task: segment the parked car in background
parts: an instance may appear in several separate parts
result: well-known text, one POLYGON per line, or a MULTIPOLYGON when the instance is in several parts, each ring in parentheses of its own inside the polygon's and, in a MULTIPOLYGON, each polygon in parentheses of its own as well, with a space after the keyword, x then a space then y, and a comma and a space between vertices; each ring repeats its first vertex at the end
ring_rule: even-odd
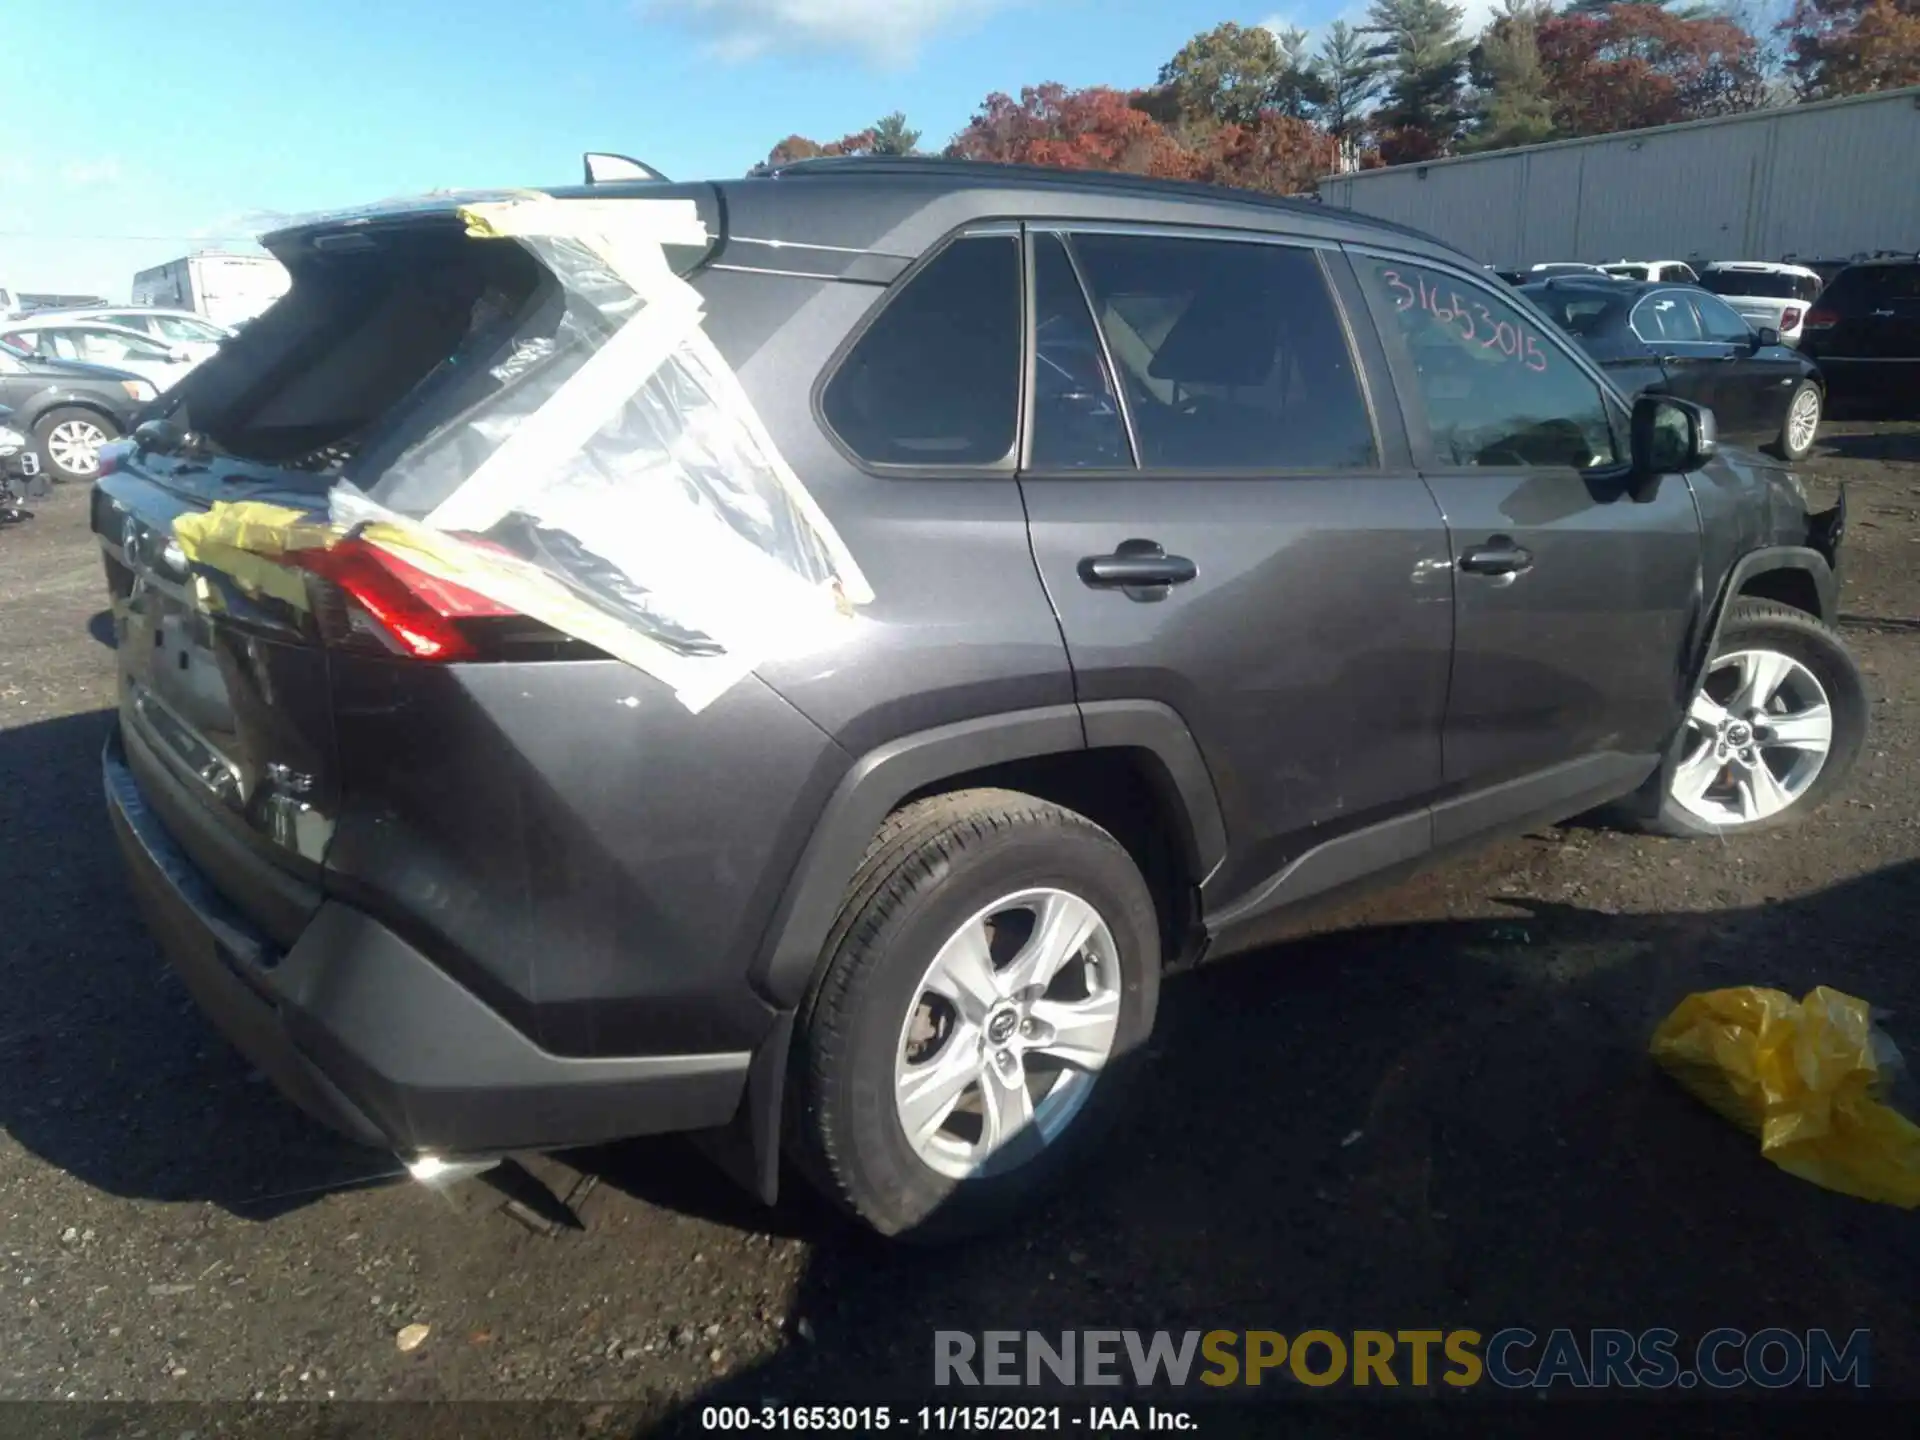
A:
POLYGON ((1656 261, 1631 261, 1623 260, 1598 267, 1604 272, 1617 278, 1650 282, 1694 284, 1699 279, 1695 271, 1687 262, 1674 260, 1656 261))
POLYGON ((1817 361, 1837 396, 1877 403, 1894 403, 1904 414, 1920 413, 1920 257, 1874 260, 1845 268, 1824 288, 1803 320, 1801 351, 1817 361))
POLYGON ((92 320, 35 317, 0 327, 0 345, 22 354, 103 366, 141 376, 164 392, 191 371, 211 350, 198 352, 183 345, 169 345, 136 330, 92 320))
POLYGON ((1756 327, 1767 326, 1779 331, 1784 343, 1798 345, 1805 315, 1824 285, 1820 274, 1808 267, 1780 262, 1754 261, 1730 261, 1710 263, 1700 274, 1700 287, 1718 296, 1756 327))
MULTIPOLYGON (((1858 670, 1832 629, 1844 506, 1813 515, 1783 467, 1715 446, 1704 411, 1664 395, 1626 399, 1578 345, 1457 249, 1332 207, 1129 176, 936 160, 846 158, 779 167, 773 177, 560 189, 559 203, 683 205, 705 232, 666 255, 702 299, 710 339, 808 495, 875 583, 873 601, 841 637, 766 659, 695 715, 652 675, 350 538, 289 563, 299 598, 247 585, 165 543, 187 513, 257 492, 322 517, 343 474, 379 504, 426 517, 462 487, 501 406, 583 372, 557 279, 524 250, 450 224, 459 196, 268 236, 295 275, 291 298, 160 401, 142 447, 115 447, 90 511, 118 631, 119 718, 102 760, 109 811, 142 908, 185 986, 256 1067, 317 1116, 427 1175, 508 1153, 699 1129, 763 1199, 796 1174, 880 1232, 931 1240, 1032 1217, 1043 1190, 1103 1143, 1148 1061, 1163 968, 1265 946, 1282 914, 1463 847, 1625 799, 1637 822, 1700 838, 1789 823, 1837 792, 1862 746, 1870 710, 1858 670), (394 463, 423 449, 469 457, 442 470, 394 463), (381 245, 326 244, 372 223, 381 245)), ((641 373, 609 402, 592 460, 677 469, 746 547, 803 523, 747 443, 674 458, 712 403, 684 413, 641 373)), ((578 533, 513 515, 484 533, 563 573, 630 590, 578 533)))
POLYGON ((151 382, 133 373, 88 364, 23 357, 0 346, 0 404, 13 410, 12 426, 32 435, 47 471, 55 480, 88 481, 98 475, 100 446, 131 431, 137 411, 159 393, 151 382))
POLYGON ((1803 458, 1813 447, 1823 412, 1825 393, 1820 371, 1802 353, 1785 345, 1772 327, 1755 329, 1718 297, 1698 288, 1608 279, 1556 278, 1521 290, 1588 351, 1627 393, 1670 394, 1711 408, 1722 439, 1766 447, 1789 461, 1803 458))
POLYGON ((1600 266, 1578 262, 1543 262, 1531 266, 1525 273, 1529 279, 1542 279, 1556 275, 1584 275, 1605 276, 1606 272, 1600 266))
POLYGON ((36 316, 37 320, 85 321, 107 324, 139 332, 169 348, 182 348, 199 359, 204 359, 237 332, 192 311, 156 307, 130 306, 66 311, 56 316, 36 316))
POLYGON ((0 404, 0 523, 10 524, 30 517, 21 506, 21 499, 32 497, 41 480, 42 469, 32 437, 24 430, 17 427, 10 409, 0 404))

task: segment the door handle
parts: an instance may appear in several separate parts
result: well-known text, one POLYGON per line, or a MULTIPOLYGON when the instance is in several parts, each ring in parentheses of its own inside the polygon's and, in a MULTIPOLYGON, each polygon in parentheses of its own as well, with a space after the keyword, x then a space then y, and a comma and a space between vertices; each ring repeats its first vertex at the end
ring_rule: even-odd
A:
POLYGON ((1085 557, 1078 562, 1077 571, 1084 584, 1097 589, 1123 588, 1135 599, 1158 598, 1169 586, 1191 582, 1197 575, 1197 565, 1189 558, 1167 554, 1157 542, 1135 539, 1122 542, 1113 554, 1085 557))
POLYGON ((1495 537, 1490 543, 1465 552, 1459 559, 1459 568, 1470 573, 1496 576, 1517 574, 1533 567, 1533 557, 1531 552, 1504 537, 1495 537))

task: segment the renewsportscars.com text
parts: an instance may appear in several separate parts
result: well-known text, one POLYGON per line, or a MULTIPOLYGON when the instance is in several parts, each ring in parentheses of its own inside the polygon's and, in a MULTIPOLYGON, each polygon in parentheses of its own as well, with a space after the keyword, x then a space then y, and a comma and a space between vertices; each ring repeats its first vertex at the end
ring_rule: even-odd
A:
POLYGON ((1268 1385, 1378 1387, 1686 1389, 1870 1387, 1870 1332, 1714 1329, 1689 1342, 1672 1329, 1555 1329, 1542 1333, 1516 1327, 1485 1334, 1474 1330, 1242 1331, 935 1331, 933 1383, 940 1387, 1018 1386, 1253 1387, 1268 1385))

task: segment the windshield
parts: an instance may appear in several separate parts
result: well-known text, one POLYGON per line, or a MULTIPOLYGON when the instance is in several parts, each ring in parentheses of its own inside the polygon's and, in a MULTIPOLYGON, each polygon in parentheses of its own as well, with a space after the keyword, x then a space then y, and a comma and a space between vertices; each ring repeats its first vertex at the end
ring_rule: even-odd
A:
POLYGON ((1700 286, 1718 295, 1796 300, 1812 300, 1820 287, 1820 282, 1815 278, 1779 272, 1736 270, 1710 270, 1700 277, 1700 286))
POLYGON ((1608 274, 1628 278, 1644 280, 1652 279, 1652 267, 1646 264, 1623 263, 1606 265, 1602 267, 1608 274))

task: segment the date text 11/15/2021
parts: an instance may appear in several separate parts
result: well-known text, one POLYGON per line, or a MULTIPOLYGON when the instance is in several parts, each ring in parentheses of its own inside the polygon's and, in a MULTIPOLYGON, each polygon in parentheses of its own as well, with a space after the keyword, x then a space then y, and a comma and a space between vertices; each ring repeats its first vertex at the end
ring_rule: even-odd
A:
POLYGON ((702 1429, 712 1432, 820 1432, 856 1434, 896 1431, 910 1435, 961 1433, 1001 1434, 1010 1432, 1107 1434, 1117 1431, 1189 1432, 1198 1428, 1190 1411, 1156 1406, 1122 1405, 937 1405, 912 1408, 881 1405, 810 1405, 706 1406, 701 1413, 702 1429))

